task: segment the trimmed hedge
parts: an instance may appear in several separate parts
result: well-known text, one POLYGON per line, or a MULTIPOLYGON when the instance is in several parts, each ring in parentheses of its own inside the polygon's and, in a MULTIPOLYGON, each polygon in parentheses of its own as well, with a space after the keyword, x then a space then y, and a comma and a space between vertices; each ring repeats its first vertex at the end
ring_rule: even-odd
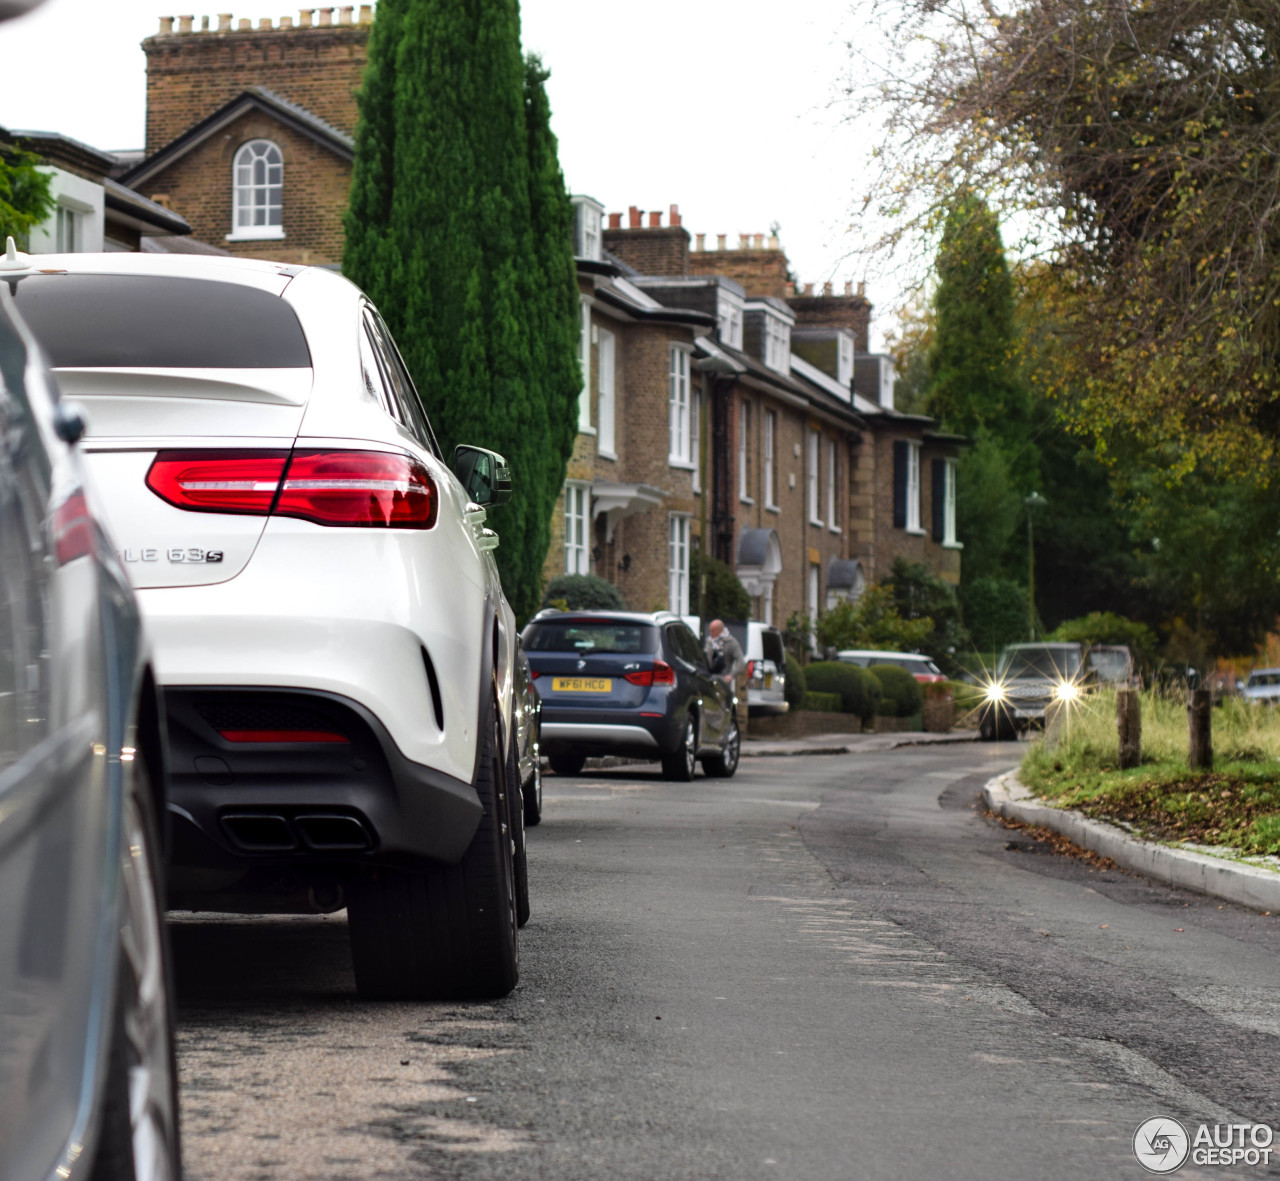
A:
POLYGON ((786 682, 784 690, 784 698, 791 709, 803 709, 807 690, 806 676, 803 668, 797 660, 788 653, 785 658, 785 668, 786 682))
POLYGON ((880 681, 868 671, 854 665, 837 661, 810 663, 805 672, 806 682, 811 692, 834 693, 840 695, 842 712, 860 716, 865 722, 875 718, 881 697, 880 681))
POLYGON ((802 708, 806 710, 832 712, 842 712, 842 700, 839 693, 815 692, 810 691, 805 694, 802 708))
POLYGON ((549 582, 543 595, 543 606, 555 605, 557 601, 565 603, 568 610, 625 610, 625 603, 617 587, 600 577, 592 575, 562 575, 549 582))
POLYGON ((893 717, 910 717, 922 711, 924 696, 923 687, 908 670, 895 665, 880 664, 871 666, 868 670, 880 683, 882 694, 878 712, 880 716, 893 717))

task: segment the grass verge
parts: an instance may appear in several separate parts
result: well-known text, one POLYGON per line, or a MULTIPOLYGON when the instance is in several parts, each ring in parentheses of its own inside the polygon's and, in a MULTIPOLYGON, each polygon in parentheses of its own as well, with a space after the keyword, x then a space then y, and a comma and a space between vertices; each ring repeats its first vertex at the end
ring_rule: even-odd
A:
POLYGON ((1143 836, 1224 846, 1247 854, 1280 854, 1280 711, 1230 698, 1213 711, 1214 770, 1192 773, 1188 767, 1185 699, 1152 693, 1142 694, 1143 762, 1137 768, 1119 771, 1114 692, 1102 691, 1083 699, 1072 714, 1062 741, 1054 751, 1045 750, 1042 737, 1036 740, 1021 767, 1020 778, 1033 792, 1052 803, 1098 818, 1126 822, 1143 836))

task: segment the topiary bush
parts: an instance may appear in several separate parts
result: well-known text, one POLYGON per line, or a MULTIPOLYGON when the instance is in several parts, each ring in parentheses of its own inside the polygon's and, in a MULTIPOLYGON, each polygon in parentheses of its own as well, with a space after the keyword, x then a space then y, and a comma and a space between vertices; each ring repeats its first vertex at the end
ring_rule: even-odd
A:
POLYGON ((836 693, 807 692, 804 699, 803 708, 806 710, 832 712, 842 712, 842 703, 840 695, 836 693))
POLYGON ((602 578, 592 575, 565 575, 553 579, 546 587, 543 597, 543 606, 559 605, 556 600, 564 602, 567 610, 625 610, 625 603, 617 587, 602 578))
POLYGON ((867 671, 874 675, 880 684, 882 694, 878 712, 880 716, 893 717, 910 717, 922 710, 924 697, 923 687, 908 670, 895 665, 879 664, 870 667, 867 671))
POLYGON ((786 681, 784 689, 784 697, 790 709, 803 709, 807 688, 806 679, 804 669, 796 659, 788 653, 785 659, 785 669, 786 681))
POLYGON ((868 671, 854 665, 837 661, 813 662, 806 668, 805 675, 807 687, 810 692, 837 693, 841 697, 841 711, 859 716, 866 722, 873 720, 876 715, 881 697, 880 682, 868 671))

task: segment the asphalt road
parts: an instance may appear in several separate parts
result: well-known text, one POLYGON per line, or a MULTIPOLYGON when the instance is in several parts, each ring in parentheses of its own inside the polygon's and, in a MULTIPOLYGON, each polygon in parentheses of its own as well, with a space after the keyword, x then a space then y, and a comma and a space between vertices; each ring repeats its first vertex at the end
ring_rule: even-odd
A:
MULTIPOLYGON (((596 1179, 1063 1179, 1144 1177, 1129 1144, 1144 1118, 1280 1124, 1280 921, 1062 856, 978 814, 977 790, 1018 755, 1011 746, 964 745, 842 756, 746 760, 735 780, 669 784, 640 769, 547 780, 546 821, 529 835, 534 918, 522 934, 522 983, 508 1000, 482 1005, 369 1005, 354 997, 343 918, 174 918, 185 1144, 189 1181, 596 1179)), ((1188 1166, 1178 1177, 1260 1177, 1280 1170, 1188 1166)))

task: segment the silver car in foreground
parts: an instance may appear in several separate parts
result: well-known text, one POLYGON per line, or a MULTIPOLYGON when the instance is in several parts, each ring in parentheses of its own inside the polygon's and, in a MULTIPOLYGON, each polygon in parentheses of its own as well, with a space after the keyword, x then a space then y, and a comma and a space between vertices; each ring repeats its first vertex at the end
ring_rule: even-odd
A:
POLYGON ((0 258, 0 899, 0 1181, 171 1179, 180 1176, 176 1086, 161 882, 163 856, 156 817, 162 816, 163 771, 158 695, 143 645, 134 597, 105 537, 73 444, 84 427, 75 410, 60 403, 33 338, 16 317, 0 258))

